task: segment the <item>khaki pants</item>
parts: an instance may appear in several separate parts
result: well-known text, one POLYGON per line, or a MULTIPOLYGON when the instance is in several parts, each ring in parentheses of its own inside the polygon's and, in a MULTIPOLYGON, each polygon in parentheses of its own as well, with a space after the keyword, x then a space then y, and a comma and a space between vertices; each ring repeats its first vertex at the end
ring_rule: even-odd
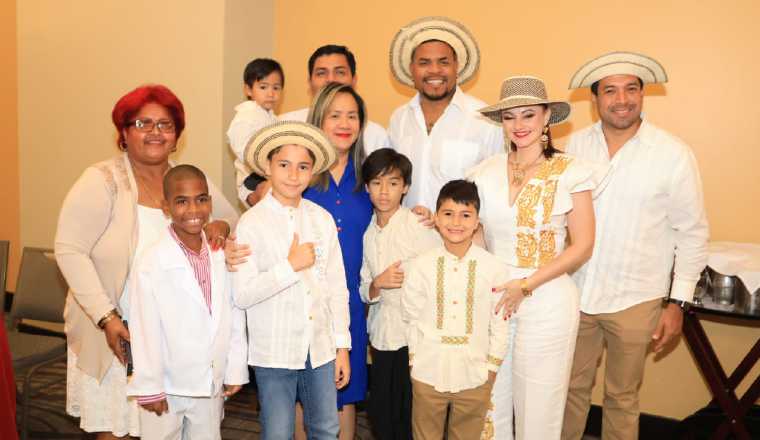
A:
POLYGON ((489 381, 478 387, 454 393, 436 391, 432 386, 412 379, 413 404, 412 409, 412 424, 413 436, 415 440, 441 440, 444 436, 446 416, 449 405, 451 406, 448 422, 448 440, 468 440, 479 439, 483 430, 485 415, 488 408, 493 381, 489 381))
POLYGON ((578 440, 582 438, 590 406, 590 398, 598 362, 605 344, 607 349, 604 384, 602 440, 637 440, 639 436, 639 404, 638 393, 642 380, 646 355, 662 310, 662 299, 656 299, 639 304, 618 312, 592 315, 581 313, 580 322, 562 431, 562 440, 578 440))

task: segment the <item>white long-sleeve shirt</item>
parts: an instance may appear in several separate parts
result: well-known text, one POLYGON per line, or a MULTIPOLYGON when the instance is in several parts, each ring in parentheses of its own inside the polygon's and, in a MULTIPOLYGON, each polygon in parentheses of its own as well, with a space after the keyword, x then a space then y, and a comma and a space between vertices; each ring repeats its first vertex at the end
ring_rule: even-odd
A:
POLYGON ((238 188, 238 195, 240 200, 247 206, 247 197, 252 191, 245 187, 244 182, 245 178, 251 173, 251 169, 245 164, 244 157, 244 150, 252 136, 260 129, 278 120, 271 110, 267 110, 262 107, 252 100, 247 100, 237 105, 235 108, 236 113, 231 122, 227 132, 228 143, 235 156, 234 164, 236 171, 236 184, 238 188))
POLYGON ((418 216, 405 207, 400 207, 393 215, 384 227, 377 226, 377 216, 374 215, 363 237, 363 262, 360 274, 361 278, 360 291, 362 301, 369 304, 367 327, 371 344, 375 349, 389 351, 397 350, 407 345, 407 326, 404 322, 401 303, 405 287, 394 289, 380 289, 380 295, 372 299, 369 298, 369 291, 372 281, 394 263, 401 260, 401 269, 406 272, 411 259, 435 247, 443 245, 440 236, 436 230, 425 227, 420 221, 418 216))
MULTIPOLYGON (((364 133, 363 137, 365 154, 368 155, 378 149, 382 148, 391 147, 391 142, 385 128, 379 124, 368 120, 364 129, 364 133)), ((306 122, 308 115, 309 108, 307 107, 289 112, 281 115, 279 119, 285 121, 289 120, 294 121, 306 122)))
POLYGON ((573 275, 581 291, 581 311, 591 314, 617 312, 646 301, 668 296, 668 288, 672 299, 691 301, 700 273, 705 267, 707 255, 708 226, 703 201, 702 186, 696 160, 690 148, 679 139, 643 120, 637 133, 610 159, 605 138, 599 122, 572 135, 567 146, 567 153, 594 162, 610 165, 609 175, 594 201, 596 220, 596 237, 592 258, 573 275))
POLYGON ((390 139, 394 149, 408 157, 413 165, 412 185, 402 204, 410 208, 420 204, 434 210, 436 200, 441 187, 450 180, 464 178, 465 172, 488 157, 504 151, 503 129, 476 111, 487 104, 465 93, 458 87, 449 105, 428 134, 421 106, 419 93, 408 102, 395 110, 391 117, 389 128, 390 139))
POLYGON ((441 246, 427 252, 412 260, 404 284, 405 294, 402 299, 404 318, 409 324, 408 344, 412 378, 432 386, 439 392, 456 392, 477 387, 486 382, 489 371, 497 372, 508 350, 509 322, 492 312, 501 296, 492 292, 491 288, 509 281, 509 269, 500 259, 478 246, 473 244, 462 258, 458 258, 441 246))
POLYGON ((237 237, 239 244, 249 244, 253 254, 233 274, 233 295, 236 305, 247 312, 249 343, 249 365, 272 368, 303 369, 308 355, 314 369, 336 358, 336 348, 351 348, 349 325, 348 294, 341 251, 337 236, 337 228, 329 213, 312 202, 302 199, 297 208, 282 205, 269 191, 263 200, 244 213, 237 226, 237 237), (294 272, 287 258, 295 234, 299 234, 299 243, 314 242, 316 261, 310 268, 294 272))

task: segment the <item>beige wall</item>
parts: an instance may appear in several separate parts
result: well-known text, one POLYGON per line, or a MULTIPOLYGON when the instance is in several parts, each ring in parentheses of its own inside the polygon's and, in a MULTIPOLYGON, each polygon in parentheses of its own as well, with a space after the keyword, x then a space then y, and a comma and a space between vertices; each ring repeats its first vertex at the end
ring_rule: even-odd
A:
MULTIPOLYGON (((283 112, 308 104, 306 60, 315 47, 328 43, 348 44, 358 58, 358 88, 368 103, 371 118, 386 125, 393 109, 410 98, 414 92, 395 83, 388 69, 388 46, 399 26, 424 15, 446 15, 467 24, 480 43, 482 62, 479 76, 465 90, 491 103, 497 99, 501 79, 514 74, 533 74, 545 78, 551 95, 571 100, 574 112, 570 122, 554 131, 562 145, 570 132, 593 121, 587 92, 570 93, 566 88, 571 75, 584 61, 610 50, 632 50, 648 54, 663 62, 672 80, 663 87, 649 87, 645 105, 646 118, 678 135, 692 146, 700 164, 713 240, 760 242, 756 213, 760 200, 756 169, 760 159, 755 130, 758 114, 754 104, 760 97, 755 78, 760 77, 760 65, 754 58, 760 51, 760 39, 755 37, 756 24, 760 18, 760 4, 753 0, 692 2, 643 0, 638 2, 580 0, 571 2, 540 2, 475 0, 467 2, 447 0, 390 0, 379 2, 333 1, 328 7, 318 2, 279 0, 275 10, 275 57, 284 64, 287 80, 283 112)), ((649 360, 642 396, 642 411, 680 419, 708 402, 708 392, 683 342, 663 360, 649 360)), ((758 330, 711 323, 706 327, 726 368, 733 368, 758 336, 758 330)), ((593 401, 600 403, 601 387, 597 387, 593 401)))
POLYGON ((17 82, 16 43, 16 8, 15 1, 1 1, 0 6, 0 59, 4 65, 0 72, 0 115, 4 115, 0 119, 0 172, 0 204, 3 208, 4 213, 0 217, 0 240, 9 240, 11 244, 11 255, 6 286, 9 291, 15 290, 16 279, 20 253, 19 176, 18 140, 17 131, 17 82))
POLYGON ((242 69, 241 60, 259 53, 271 54, 271 10, 271 0, 256 2, 261 8, 255 9, 245 0, 218 2, 172 0, 161 2, 143 0, 127 3, 94 1, 60 2, 49 0, 26 0, 18 3, 19 130, 21 183, 21 237, 24 245, 52 246, 59 207, 68 189, 86 166, 116 153, 114 128, 109 118, 116 99, 135 87, 145 83, 163 83, 174 91, 185 105, 187 126, 174 160, 199 165, 213 182, 223 187, 228 198, 234 201, 235 193, 231 172, 225 170, 230 163, 224 138, 231 105, 242 98, 239 79, 235 82, 229 72, 242 69))

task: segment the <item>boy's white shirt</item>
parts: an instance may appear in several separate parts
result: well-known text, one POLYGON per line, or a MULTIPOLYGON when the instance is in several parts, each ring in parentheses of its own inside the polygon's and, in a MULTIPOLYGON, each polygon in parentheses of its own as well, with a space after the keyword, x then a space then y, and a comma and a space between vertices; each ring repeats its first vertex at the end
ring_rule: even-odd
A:
POLYGON ((134 373, 127 387, 127 396, 146 396, 160 394, 193 397, 208 397, 220 394, 223 384, 238 385, 248 383, 247 354, 244 312, 233 305, 231 294, 231 280, 226 269, 224 251, 210 251, 212 313, 208 309, 190 263, 179 245, 167 230, 164 236, 144 252, 133 268, 134 274, 130 278, 130 317, 129 326, 134 373))
POLYGON ((233 118, 227 131, 227 137, 229 145, 235 156, 234 164, 236 171, 236 184, 238 188, 238 195, 241 201, 247 206, 247 197, 252 191, 245 187, 244 182, 245 178, 251 173, 251 169, 244 163, 244 150, 252 136, 260 129, 277 121, 277 116, 270 110, 266 110, 253 100, 246 100, 235 107, 236 114, 233 118))
POLYGON ((402 299, 404 318, 410 325, 408 340, 411 375, 414 379, 432 386, 439 392, 457 392, 479 386, 487 381, 489 371, 498 372, 508 348, 509 332, 509 322, 493 312, 501 295, 492 292, 491 288, 509 281, 508 267, 495 256, 473 243, 462 259, 450 254, 443 245, 413 259, 404 281, 405 294, 402 299), (474 283, 472 289, 472 300, 468 302, 468 283, 471 278, 474 283))
POLYGON ((282 205, 269 191, 262 201, 244 213, 237 226, 237 243, 250 245, 253 254, 232 273, 235 305, 246 310, 249 336, 249 365, 272 368, 303 369, 309 354, 312 367, 316 368, 335 359, 337 348, 351 348, 349 324, 348 294, 342 256, 335 223, 328 212, 311 201, 302 199, 297 208, 282 205), (315 246, 316 262, 312 267, 295 273, 287 258, 291 244, 297 232, 300 243, 313 242, 315 246))
POLYGON ((401 300, 404 295, 404 287, 396 289, 381 289, 380 295, 373 299, 369 299, 369 289, 372 281, 396 261, 402 261, 401 269, 406 273, 411 259, 435 247, 442 245, 442 241, 436 229, 427 228, 419 221, 419 217, 406 207, 400 206, 382 229, 377 224, 377 214, 373 215, 372 219, 363 238, 363 262, 360 274, 361 278, 360 291, 362 301, 370 305, 367 326, 370 342, 375 349, 389 351, 397 350, 407 345, 407 326, 403 321, 401 300))

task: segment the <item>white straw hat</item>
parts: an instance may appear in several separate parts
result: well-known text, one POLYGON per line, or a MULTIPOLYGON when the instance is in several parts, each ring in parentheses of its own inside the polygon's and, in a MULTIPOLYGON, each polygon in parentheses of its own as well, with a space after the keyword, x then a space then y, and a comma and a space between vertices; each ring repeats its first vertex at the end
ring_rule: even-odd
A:
POLYGON ((563 121, 569 116, 571 109, 569 104, 564 101, 553 101, 548 99, 544 83, 540 78, 529 76, 514 76, 504 80, 501 87, 500 101, 495 104, 478 110, 483 115, 499 123, 502 121, 502 111, 516 107, 545 104, 551 109, 551 115, 549 121, 550 125, 556 124, 563 121))
POLYGON ((401 28, 393 39, 390 48, 390 61, 391 71, 398 81, 410 87, 414 86, 413 78, 410 69, 412 54, 419 45, 427 41, 434 40, 443 41, 452 47, 456 53, 458 65, 457 83, 461 84, 469 80, 478 69, 480 58, 479 48, 474 38, 467 28, 460 23, 445 17, 425 17, 416 20, 401 28))
POLYGON ((336 150, 322 130, 311 124, 298 121, 278 121, 261 129, 252 136, 244 151, 245 162, 253 171, 263 176, 267 166, 269 152, 283 145, 299 145, 305 147, 313 153, 315 158, 313 173, 318 174, 330 168, 336 159, 336 150))
POLYGON ((608 76, 620 74, 634 75, 639 78, 645 83, 663 83, 668 81, 667 75, 662 65, 657 61, 650 57, 640 54, 629 52, 612 52, 594 59, 581 66, 570 80, 569 89, 589 87, 594 83, 608 76))

